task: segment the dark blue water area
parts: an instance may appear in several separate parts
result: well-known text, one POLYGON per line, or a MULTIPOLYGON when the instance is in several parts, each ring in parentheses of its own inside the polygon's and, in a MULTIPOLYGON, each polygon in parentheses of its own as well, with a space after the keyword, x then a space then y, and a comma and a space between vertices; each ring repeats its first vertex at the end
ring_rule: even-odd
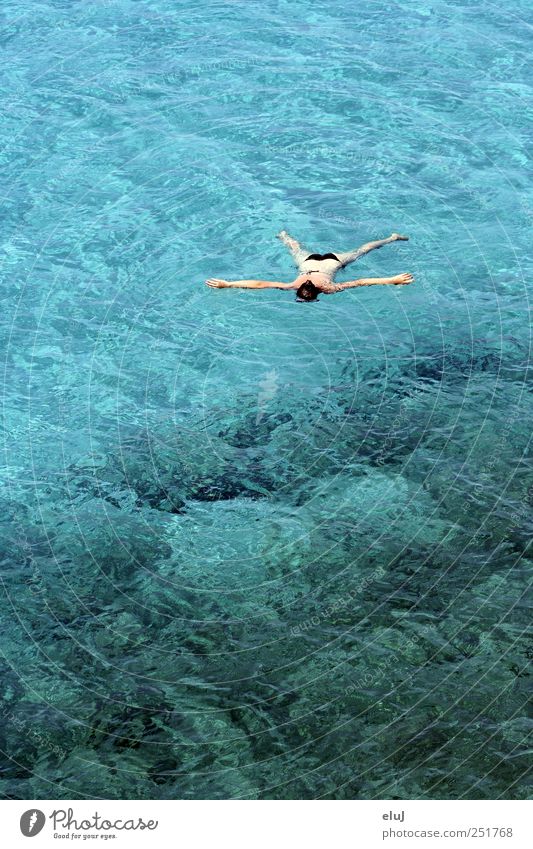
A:
POLYGON ((451 2, 236 2, 9 0, 2 6, 1 233, 2 468, 0 530, 2 540, 0 790, 5 798, 521 799, 530 793, 531 722, 526 711, 531 656, 530 603, 533 472, 529 449, 532 415, 530 336, 531 172, 530 3, 451 2), (411 238, 363 257, 337 279, 414 273, 415 284, 357 289, 303 305, 288 291, 209 290, 205 278, 293 280, 291 256, 275 236, 283 227, 314 252, 344 251, 398 230, 411 238))

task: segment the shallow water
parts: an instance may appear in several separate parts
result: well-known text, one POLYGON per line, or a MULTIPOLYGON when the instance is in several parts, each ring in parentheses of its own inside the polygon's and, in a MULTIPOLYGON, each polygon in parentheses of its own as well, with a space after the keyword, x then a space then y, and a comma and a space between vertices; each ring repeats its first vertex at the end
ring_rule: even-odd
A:
POLYGON ((1 524, 3 597, 1 793, 18 798, 523 798, 528 794, 527 635, 533 477, 528 449, 532 411, 528 282, 533 200, 526 161, 530 134, 527 4, 378 2, 248 2, 27 2, 4 3, 0 34, 4 55, 1 133, 2 229, 3 471, 1 524), (300 306, 285 292, 211 291, 202 284, 206 276, 292 279, 291 258, 274 236, 285 227, 314 251, 346 250, 398 230, 412 239, 373 253, 338 279, 412 271, 418 280, 411 287, 364 289, 300 306))

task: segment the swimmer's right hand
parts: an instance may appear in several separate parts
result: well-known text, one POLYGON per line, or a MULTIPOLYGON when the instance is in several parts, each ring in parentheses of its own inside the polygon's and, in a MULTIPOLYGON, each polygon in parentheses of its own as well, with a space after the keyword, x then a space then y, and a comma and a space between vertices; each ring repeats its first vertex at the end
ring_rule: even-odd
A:
POLYGON ((392 280, 394 285, 407 285, 414 281, 414 276, 409 273, 404 273, 395 276, 392 280))
POLYGON ((213 288, 225 288, 229 286, 229 282, 221 279, 211 278, 205 281, 207 285, 213 288))

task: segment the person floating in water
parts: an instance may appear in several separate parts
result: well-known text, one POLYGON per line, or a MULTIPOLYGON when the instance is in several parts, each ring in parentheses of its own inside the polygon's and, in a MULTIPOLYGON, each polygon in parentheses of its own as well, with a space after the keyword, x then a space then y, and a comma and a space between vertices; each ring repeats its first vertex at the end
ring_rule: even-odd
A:
POLYGON ((315 301, 320 293, 331 294, 362 286, 379 285, 408 285, 415 279, 412 274, 407 273, 385 278, 363 278, 338 284, 334 284, 334 277, 337 272, 364 255, 387 244, 397 241, 407 241, 409 237, 394 233, 386 239, 369 242, 354 250, 342 253, 311 254, 283 230, 277 236, 289 249, 300 272, 293 282, 288 283, 260 280, 244 280, 230 281, 214 278, 207 279, 206 284, 213 288, 279 289, 288 290, 296 290, 297 301, 315 301))

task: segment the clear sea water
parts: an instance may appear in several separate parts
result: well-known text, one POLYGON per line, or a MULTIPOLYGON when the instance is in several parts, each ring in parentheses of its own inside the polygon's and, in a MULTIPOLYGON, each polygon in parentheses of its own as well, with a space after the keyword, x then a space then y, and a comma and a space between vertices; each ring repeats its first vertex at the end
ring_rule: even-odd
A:
POLYGON ((1 323, 3 368, 1 734, 1 793, 14 798, 525 798, 532 727, 525 711, 528 679, 533 471, 528 449, 532 418, 529 291, 533 202, 527 156, 531 138, 531 4, 482 2, 280 1, 238 2, 7 0, 1 8, 1 323), (213 291, 204 286, 205 277, 293 279, 291 257, 274 236, 283 227, 315 252, 346 250, 399 230, 411 240, 375 251, 338 279, 414 272, 415 285, 353 291, 304 306, 286 292, 213 291))

